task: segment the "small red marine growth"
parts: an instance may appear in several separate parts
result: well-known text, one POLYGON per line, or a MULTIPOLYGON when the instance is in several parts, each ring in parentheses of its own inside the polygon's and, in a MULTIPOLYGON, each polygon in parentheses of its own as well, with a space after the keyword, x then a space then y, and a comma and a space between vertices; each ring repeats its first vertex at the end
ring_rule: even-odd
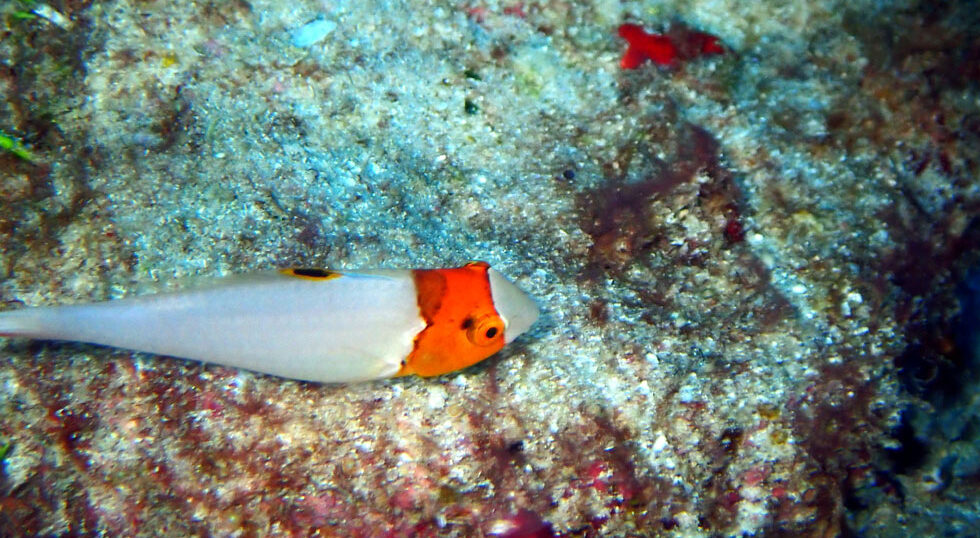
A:
POLYGON ((661 66, 673 66, 678 61, 686 61, 702 55, 721 54, 725 52, 717 37, 707 33, 695 31, 681 25, 675 25, 665 35, 648 33, 639 25, 627 23, 619 26, 618 35, 627 41, 629 47, 619 63, 623 69, 636 69, 648 59, 661 66))

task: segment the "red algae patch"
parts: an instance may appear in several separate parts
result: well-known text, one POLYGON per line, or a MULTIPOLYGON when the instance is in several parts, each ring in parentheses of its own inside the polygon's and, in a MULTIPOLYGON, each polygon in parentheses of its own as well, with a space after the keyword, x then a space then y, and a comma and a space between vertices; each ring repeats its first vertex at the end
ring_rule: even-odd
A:
POLYGON ((676 24, 665 34, 648 33, 640 24, 624 23, 617 30, 618 35, 628 42, 627 49, 620 61, 620 66, 626 70, 637 69, 648 60, 659 66, 667 67, 702 56, 723 54, 725 50, 716 36, 706 33, 693 30, 683 25, 676 24))

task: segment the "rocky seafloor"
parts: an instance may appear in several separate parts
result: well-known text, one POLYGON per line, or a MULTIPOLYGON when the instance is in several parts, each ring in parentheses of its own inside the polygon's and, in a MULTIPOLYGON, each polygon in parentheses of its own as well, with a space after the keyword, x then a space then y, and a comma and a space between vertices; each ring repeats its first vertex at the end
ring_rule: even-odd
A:
POLYGON ((977 426, 980 226, 980 14, 967 2, 681 2, 421 1, 360 2, 16 1, 0 4, 0 301, 2 308, 93 301, 171 288, 190 279, 287 266, 360 267, 451 267, 475 259, 488 261, 534 297, 543 313, 533 330, 484 363, 449 376, 322 386, 91 345, 0 339, 0 536, 692 536, 977 535, 980 504, 980 430, 977 426), (676 59, 630 66, 617 27, 633 23, 674 43, 676 59), (715 37, 720 53, 696 48, 715 37))

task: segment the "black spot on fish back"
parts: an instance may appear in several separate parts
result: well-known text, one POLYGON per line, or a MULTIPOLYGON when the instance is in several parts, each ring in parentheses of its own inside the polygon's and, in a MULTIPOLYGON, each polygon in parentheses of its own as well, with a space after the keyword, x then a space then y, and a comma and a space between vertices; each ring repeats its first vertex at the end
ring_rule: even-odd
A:
POLYGON ((288 275, 303 278, 320 280, 323 279, 331 279, 340 277, 342 273, 319 268, 290 268, 281 270, 282 273, 288 275))

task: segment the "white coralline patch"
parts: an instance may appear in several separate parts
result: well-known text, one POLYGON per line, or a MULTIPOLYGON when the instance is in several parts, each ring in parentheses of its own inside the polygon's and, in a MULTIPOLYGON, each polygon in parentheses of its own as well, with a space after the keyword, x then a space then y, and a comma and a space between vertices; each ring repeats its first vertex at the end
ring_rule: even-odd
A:
POLYGON ((324 40, 337 26, 336 22, 324 19, 315 19, 296 29, 291 34, 291 43, 295 46, 301 48, 307 48, 324 40))
POLYGON ((429 391, 428 398, 428 407, 434 410, 443 408, 446 404, 447 393, 442 387, 434 387, 429 391))

